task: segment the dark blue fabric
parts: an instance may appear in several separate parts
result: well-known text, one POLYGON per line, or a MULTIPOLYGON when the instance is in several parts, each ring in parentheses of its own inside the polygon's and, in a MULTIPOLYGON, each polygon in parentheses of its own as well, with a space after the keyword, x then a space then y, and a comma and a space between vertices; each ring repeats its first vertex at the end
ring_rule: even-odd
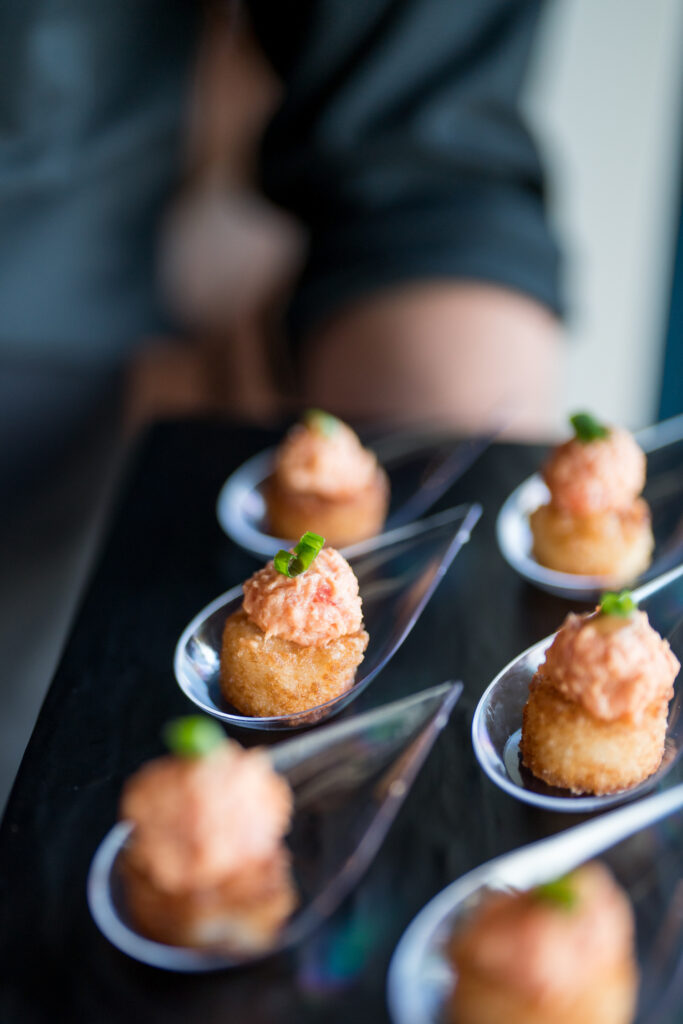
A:
MULTIPOLYGON (((557 251, 544 218, 543 178, 536 152, 515 108, 541 3, 531 0, 247 0, 257 35, 284 84, 284 100, 270 127, 263 148, 263 181, 267 194, 300 217, 311 231, 309 258, 293 304, 293 331, 301 336, 344 303, 394 282, 424 278, 477 278, 520 289, 559 311, 557 251)), ((120 362, 142 334, 159 329, 162 316, 154 280, 158 222, 177 178, 185 101, 202 6, 193 0, 2 0, 0 20, 0 359, 88 365, 120 362)))
POLYGON ((179 161, 189 73, 195 53, 200 9, 192 0, 4 0, 0 6, 0 356, 6 360, 104 364, 120 360, 143 332, 158 329, 162 320, 155 280, 155 256, 160 215, 179 176, 179 161))
POLYGON ((659 417, 661 419, 683 413, 683 190, 682 190, 680 207, 678 237, 674 267, 662 383, 660 400, 659 417))
POLYGON ((516 109, 541 4, 538 0, 322 0, 248 0, 259 38, 285 84, 284 100, 267 133, 263 151, 263 183, 270 196, 298 214, 311 229, 309 257, 291 312, 294 333, 302 335, 340 306, 365 293, 405 280, 471 278, 499 283, 529 294, 559 313, 562 309, 557 250, 545 219, 543 176, 536 149, 516 109))

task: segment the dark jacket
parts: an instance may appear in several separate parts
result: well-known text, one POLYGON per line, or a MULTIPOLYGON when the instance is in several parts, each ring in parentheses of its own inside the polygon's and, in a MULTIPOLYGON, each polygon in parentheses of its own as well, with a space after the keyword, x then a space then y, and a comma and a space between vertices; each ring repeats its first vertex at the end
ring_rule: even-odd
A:
MULTIPOLYGON (((557 252, 544 218, 542 173, 534 146, 517 115, 516 104, 540 7, 538 0, 249 0, 248 5, 257 36, 285 85, 284 100, 264 140, 262 171, 265 192, 306 222, 311 239, 309 258, 292 307, 293 330, 298 335, 353 298, 401 280, 467 278, 496 282, 523 291, 558 311, 557 252)), ((158 329, 162 318, 155 283, 155 251, 160 216, 179 175, 179 155, 188 80, 195 55, 201 8, 188 0, 4 0, 0 16, 0 356, 104 363, 120 361, 141 335, 158 329)))

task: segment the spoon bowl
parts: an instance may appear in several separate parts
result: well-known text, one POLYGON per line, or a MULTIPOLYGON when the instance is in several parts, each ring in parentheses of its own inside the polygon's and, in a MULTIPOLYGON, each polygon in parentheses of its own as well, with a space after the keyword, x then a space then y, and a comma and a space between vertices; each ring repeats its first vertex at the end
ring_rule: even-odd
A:
POLYGON ((242 587, 235 587, 206 606, 187 626, 177 644, 174 661, 176 679, 182 690, 201 710, 234 726, 263 730, 295 729, 317 723, 340 711, 356 698, 388 662, 410 632, 457 553, 466 541, 482 513, 479 505, 457 507, 383 535, 381 545, 374 540, 370 551, 352 557, 351 563, 358 578, 363 607, 364 623, 371 640, 352 687, 334 699, 316 707, 288 715, 261 717, 244 716, 223 699, 219 683, 221 638, 226 618, 241 606, 242 587))
POLYGON ((388 978, 388 1001, 393 1024, 443 1024, 445 1006, 457 981, 446 947, 461 916, 469 913, 490 890, 526 890, 567 873, 588 860, 613 848, 610 864, 629 894, 635 910, 641 970, 640 1024, 652 1024, 673 981, 680 954, 682 922, 680 911, 671 914, 669 900, 671 885, 678 883, 677 858, 666 855, 665 839, 651 826, 683 808, 683 783, 667 791, 589 821, 495 859, 469 872, 433 898, 409 925, 392 958, 388 978), (646 829, 648 842, 631 843, 625 841, 646 829), (669 871, 661 865, 669 860, 669 871))
MULTIPOLYGON (((657 577, 680 561, 683 549, 683 414, 647 428, 634 436, 648 457, 648 472, 644 495, 651 511, 655 548, 652 564, 639 578, 641 582, 657 577)), ((539 506, 548 502, 550 494, 540 475, 536 472, 512 492, 503 505, 497 518, 496 531, 499 548, 509 565, 529 582, 548 592, 564 598, 590 601, 597 600, 601 592, 614 588, 614 583, 608 576, 590 576, 560 572, 541 565, 533 556, 533 540, 528 517, 539 506)))
MULTIPOLYGON (((574 813, 582 813, 599 810, 634 798, 651 789, 667 774, 683 750, 683 692, 679 677, 675 684, 674 697, 670 705, 664 756, 657 771, 637 786, 607 795, 573 795, 570 791, 549 786, 537 779, 521 764, 519 750, 523 709, 529 695, 529 684, 555 634, 529 648, 506 666, 491 683, 479 701, 472 723, 472 740, 476 756, 482 768, 495 784, 518 799, 545 809, 574 813)), ((668 640, 675 655, 683 662, 683 565, 633 591, 633 597, 648 614, 651 625, 668 640)))
MULTIPOLYGON (((389 478, 391 502, 383 533, 360 543, 341 549, 346 558, 360 551, 366 552, 381 544, 385 533, 412 522, 429 510, 490 444, 498 431, 479 437, 464 439, 456 444, 438 437, 397 434, 380 439, 372 446, 389 478)), ((290 546, 297 538, 278 538, 268 532, 265 496, 265 486, 274 469, 276 449, 272 447, 258 453, 233 472, 222 487, 217 500, 217 518, 224 532, 239 545, 256 555, 272 558, 277 551, 290 546)))
POLYGON ((123 952, 143 963, 173 971, 202 972, 238 966, 291 947, 329 917, 370 865, 420 769, 462 692, 462 683, 448 682, 359 716, 269 747, 268 753, 276 770, 288 779, 294 794, 293 827, 288 839, 300 905, 269 951, 241 956, 218 950, 200 950, 161 944, 138 933, 129 918, 121 876, 121 854, 132 828, 129 822, 118 823, 102 841, 93 859, 86 887, 92 917, 105 937, 123 952))

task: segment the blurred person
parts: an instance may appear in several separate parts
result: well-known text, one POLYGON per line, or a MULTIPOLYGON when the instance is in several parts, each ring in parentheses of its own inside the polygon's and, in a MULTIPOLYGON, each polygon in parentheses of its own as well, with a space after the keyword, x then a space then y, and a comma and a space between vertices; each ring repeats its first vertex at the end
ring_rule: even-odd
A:
MULTIPOLYGON (((244 0, 255 37, 281 84, 281 101, 263 137, 259 175, 264 194, 304 226, 307 254, 289 306, 286 337, 291 348, 290 401, 317 404, 350 418, 435 419, 459 428, 477 429, 511 393, 522 411, 518 430, 543 430, 553 415, 558 352, 558 255, 544 215, 543 178, 536 150, 518 115, 517 102, 541 6, 540 0, 244 0)), ((161 217, 181 177, 186 104, 202 23, 202 6, 193 0, 64 0, 56 5, 30 0, 7 0, 0 9, 0 66, 4 69, 0 111, 0 391, 2 523, 0 546, 6 557, 3 648, 20 636, 11 614, 13 580, 28 579, 25 560, 31 556, 41 591, 54 551, 81 550, 84 525, 116 451, 126 366, 144 339, 172 329, 157 279, 156 250, 161 217)), ((276 257, 268 280, 279 295, 289 272, 276 257)), ((253 290, 255 317, 274 302, 257 283, 253 290)), ((276 388, 270 403, 261 401, 259 415, 280 409, 276 388)), ((41 610, 27 590, 24 612, 39 617, 41 610)), ((257 246, 244 245, 256 265, 267 261, 257 246)), ((283 251, 298 252, 298 242, 284 241, 283 251)))
MULTIPOLYGON (((333 0, 280 3, 246 0, 254 34, 282 85, 282 100, 265 133, 260 176, 265 194, 306 226, 307 255, 290 308, 289 337, 294 347, 298 397, 353 416, 437 417, 470 428, 501 394, 498 379, 527 398, 527 421, 542 426, 552 405, 559 300, 556 249, 544 219, 542 174, 536 152, 516 109, 541 0, 373 0, 356 4, 333 0)), ((160 298, 155 257, 160 218, 180 177, 185 105, 201 24, 201 6, 190 0, 121 0, 117 5, 68 0, 55 7, 27 0, 4 5, 0 35, 6 84, 2 102, 5 123, 3 200, 0 209, 0 359, 15 372, 50 376, 52 368, 94 381, 111 380, 145 337, 169 326, 160 298)))
POLYGON ((288 222, 236 180, 233 154, 221 155, 218 134, 238 151, 234 120, 249 121, 249 106, 261 109, 242 135, 253 135, 276 104, 262 151, 261 176, 266 193, 307 229, 308 257, 294 294, 288 323, 294 375, 279 365, 277 376, 296 404, 319 404, 351 417, 438 421, 460 429, 477 429, 503 398, 517 397, 517 432, 546 431, 554 408, 558 345, 554 313, 558 308, 556 252, 544 224, 540 170, 532 146, 517 116, 516 103, 539 4, 451 5, 425 0, 418 4, 374 4, 374 11, 346 13, 343 5, 315 4, 277 12, 264 4, 249 4, 259 39, 278 73, 279 93, 252 51, 245 56, 243 43, 229 55, 213 31, 213 49, 202 60, 214 82, 195 102, 204 125, 205 170, 184 202, 171 235, 171 291, 186 318, 203 334, 217 324, 231 335, 233 392, 239 402, 256 377, 253 328, 283 293, 290 293, 300 248, 288 222), (240 113, 233 113, 229 97, 241 97, 240 113), (306 43, 292 51, 294 34, 306 43), (337 46, 332 63, 321 62, 337 46))
POLYGON ((294 19, 288 5, 279 5, 277 18, 267 3, 251 4, 256 32, 284 82, 284 98, 265 135, 262 176, 268 195, 301 218, 309 230, 307 258, 292 299, 289 321, 305 400, 349 417, 439 421, 461 429, 477 429, 499 416, 497 406, 514 398, 517 433, 547 431, 556 401, 558 284, 557 253, 544 216, 542 173, 536 150, 521 121, 517 104, 541 4, 524 0, 452 3, 435 0, 404 2, 304 4, 294 19))

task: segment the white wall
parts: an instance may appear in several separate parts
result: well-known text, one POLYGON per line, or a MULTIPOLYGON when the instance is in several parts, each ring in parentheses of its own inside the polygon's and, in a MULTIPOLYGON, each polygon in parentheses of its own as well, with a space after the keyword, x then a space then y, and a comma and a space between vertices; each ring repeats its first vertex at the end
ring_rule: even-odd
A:
POLYGON ((683 128, 683 0, 553 0, 545 12, 524 104, 530 124, 543 150, 552 181, 551 209, 566 251, 567 291, 570 307, 568 354, 561 415, 583 406, 608 419, 635 428, 652 421, 656 415, 674 250, 681 172, 681 132, 683 128))

